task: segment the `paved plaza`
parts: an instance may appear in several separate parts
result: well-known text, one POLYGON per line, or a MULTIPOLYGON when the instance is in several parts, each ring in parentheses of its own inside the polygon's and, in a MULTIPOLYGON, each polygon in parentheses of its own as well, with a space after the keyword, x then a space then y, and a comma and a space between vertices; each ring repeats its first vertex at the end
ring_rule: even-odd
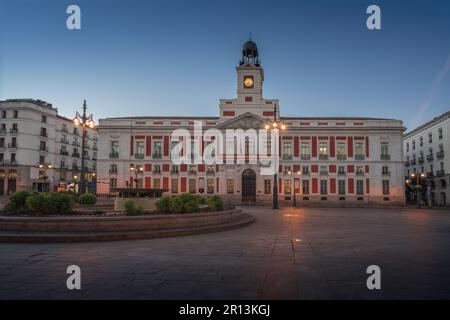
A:
POLYGON ((356 299, 409 299, 450 298, 450 211, 406 208, 402 209, 350 208, 286 208, 276 211, 266 207, 242 207, 245 211, 255 216, 256 222, 248 227, 216 233, 182 237, 114 242, 38 244, 0 244, 0 299, 109 299, 356 299), (73 264, 78 265, 82 271, 81 290, 67 290, 66 285, 66 267, 73 264), (368 290, 366 286, 366 267, 377 264, 381 269, 381 290, 368 290))

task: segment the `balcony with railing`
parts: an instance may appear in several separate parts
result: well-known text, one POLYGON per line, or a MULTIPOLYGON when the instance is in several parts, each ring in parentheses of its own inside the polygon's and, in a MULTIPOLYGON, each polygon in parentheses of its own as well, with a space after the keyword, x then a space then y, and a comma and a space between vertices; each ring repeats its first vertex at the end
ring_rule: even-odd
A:
POLYGON ((419 164, 423 164, 424 162, 424 157, 419 157, 417 160, 419 164))
POLYGON ((41 131, 39 135, 39 136, 44 138, 48 138, 48 133, 43 131, 41 131))
POLYGON ((69 140, 67 139, 62 138, 61 137, 60 142, 65 144, 69 144, 69 140))
POLYGON ((293 158, 292 154, 283 154, 282 157, 283 160, 292 160, 293 158))
POLYGON ((4 161, 0 161, 0 165, 3 166, 15 166, 17 165, 17 161, 15 160, 2 160, 4 161))
POLYGON ((323 169, 319 171, 319 174, 322 175, 328 175, 328 170, 324 169, 323 169))
POLYGON ((60 155, 68 156, 69 154, 70 153, 66 150, 60 150, 60 155))
POLYGON ((438 159, 443 159, 444 157, 444 151, 440 151, 436 153, 437 160, 438 159))
POLYGON ((144 153, 135 153, 135 155, 134 155, 136 159, 144 159, 145 155, 144 153))
POLYGON ((416 165, 417 163, 416 159, 412 159, 411 161, 411 165, 416 165))
POLYGON ((355 154, 354 157, 355 160, 363 160, 365 159, 365 155, 363 154, 355 154))
POLYGON ((310 154, 301 154, 300 156, 301 160, 310 160, 311 156, 310 154))
POLYGON ((337 160, 345 160, 347 159, 347 155, 345 154, 337 154, 336 157, 337 160))
POLYGON ((439 176, 444 176, 445 175, 445 171, 443 170, 437 170, 436 172, 436 176, 441 177, 439 176))
POLYGON ((214 175, 215 174, 215 170, 213 169, 207 169, 206 172, 207 175, 214 175))
POLYGON ((0 129, 0 135, 5 135, 6 133, 6 129, 0 129))
POLYGON ((427 172, 427 177, 433 177, 434 176, 434 172, 430 171, 432 172, 427 172))
POLYGON ((388 154, 381 154, 380 156, 381 160, 388 161, 391 159, 390 155, 388 154))
POLYGON ((80 142, 76 141, 73 141, 72 144, 74 146, 80 146, 80 142))
POLYGON ((115 151, 110 153, 109 154, 109 158, 118 158, 119 156, 119 152, 115 151))
POLYGON ((327 154, 319 154, 319 160, 328 160, 329 159, 329 155, 327 154))
POLYGON ((433 154, 430 154, 426 156, 427 161, 433 161, 434 157, 433 154))
POLYGON ((152 171, 153 174, 161 174, 161 169, 159 167, 155 167, 152 171))
POLYGON ((18 128, 10 128, 9 132, 12 134, 17 134, 18 132, 18 128))
POLYGON ((172 168, 170 172, 172 174, 178 174, 179 172, 178 168, 176 167, 177 168, 172 168))
POLYGON ((71 156, 74 157, 78 157, 79 158, 80 157, 80 153, 76 152, 73 152, 71 156))
POLYGON ((346 175, 346 171, 344 170, 338 170, 337 174, 341 176, 346 175))
POLYGON ((382 170, 382 176, 390 176, 390 171, 384 170, 382 170))
POLYGON ((162 153, 153 153, 152 156, 153 159, 162 159, 162 153))
POLYGON ((408 167, 409 167, 411 163, 410 162, 408 159, 406 162, 405 160, 405 166, 408 167))

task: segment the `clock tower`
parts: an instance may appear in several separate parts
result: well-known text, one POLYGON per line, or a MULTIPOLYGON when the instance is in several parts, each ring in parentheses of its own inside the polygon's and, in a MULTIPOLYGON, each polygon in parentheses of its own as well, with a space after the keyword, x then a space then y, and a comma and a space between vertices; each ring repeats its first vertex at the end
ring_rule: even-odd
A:
POLYGON ((267 100, 263 98, 263 90, 264 72, 262 68, 257 45, 251 39, 244 43, 242 50, 242 56, 238 66, 236 67, 237 79, 237 99, 224 99, 220 100, 220 105, 221 117, 230 117, 249 112, 260 116, 266 118, 273 116, 274 104, 278 105, 278 100, 276 99, 267 100))

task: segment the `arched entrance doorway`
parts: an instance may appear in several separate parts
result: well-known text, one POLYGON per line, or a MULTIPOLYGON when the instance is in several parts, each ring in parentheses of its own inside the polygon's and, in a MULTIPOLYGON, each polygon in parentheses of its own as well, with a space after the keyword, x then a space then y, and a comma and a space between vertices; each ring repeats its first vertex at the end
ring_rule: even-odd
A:
POLYGON ((256 202, 256 176, 255 172, 251 169, 247 169, 243 171, 242 176, 242 202, 248 203, 251 202, 256 202))

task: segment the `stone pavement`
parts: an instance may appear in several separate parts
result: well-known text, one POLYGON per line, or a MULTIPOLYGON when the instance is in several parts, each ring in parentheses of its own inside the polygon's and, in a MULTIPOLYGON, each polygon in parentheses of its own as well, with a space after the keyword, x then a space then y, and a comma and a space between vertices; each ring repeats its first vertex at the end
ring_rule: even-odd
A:
POLYGON ((0 299, 78 299, 315 299, 409 299, 450 298, 450 211, 433 211, 411 208, 397 209, 353 208, 286 208, 276 211, 266 207, 243 207, 245 211, 256 217, 256 223, 244 228, 216 233, 170 238, 116 242, 37 244, 0 244, 0 299), (66 287, 66 267, 72 264, 80 266, 82 273, 82 289, 70 291, 66 287), (373 263, 381 267, 381 290, 370 291, 366 287, 366 268, 373 263))

